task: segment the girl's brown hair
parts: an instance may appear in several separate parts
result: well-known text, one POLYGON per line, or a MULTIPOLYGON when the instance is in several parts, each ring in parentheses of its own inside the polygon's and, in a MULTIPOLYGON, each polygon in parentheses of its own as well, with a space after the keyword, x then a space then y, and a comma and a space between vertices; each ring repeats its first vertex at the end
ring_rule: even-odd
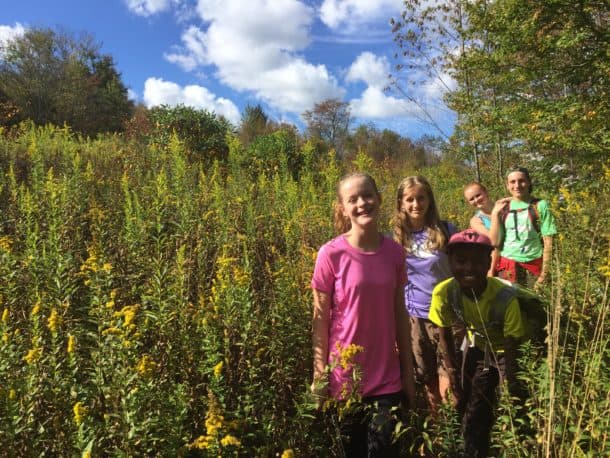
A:
POLYGON ((371 184, 380 201, 382 199, 375 181, 369 174, 356 172, 345 175, 340 179, 336 187, 336 197, 334 205, 334 216, 333 214, 334 227, 337 234, 343 234, 351 229, 351 222, 349 218, 343 215, 342 197, 340 193, 341 187, 345 182, 353 178, 363 178, 371 184))
POLYGON ((509 169, 506 174, 506 182, 508 182, 508 178, 511 173, 518 172, 522 173, 525 177, 529 183, 528 190, 530 194, 533 192, 533 186, 531 177, 528 169, 524 167, 518 166, 514 166, 510 168, 509 169))
POLYGON ((409 189, 415 186, 420 185, 426 191, 429 201, 429 206, 425 215, 424 223, 424 227, 428 234, 428 242, 426 248, 430 250, 440 250, 445 248, 447 241, 447 231, 443 229, 442 224, 431 186, 424 176, 409 176, 401 181, 397 190, 395 211, 392 219, 394 239, 403 246, 407 253, 411 251, 413 229, 408 216, 402 208, 402 201, 405 190, 409 189))

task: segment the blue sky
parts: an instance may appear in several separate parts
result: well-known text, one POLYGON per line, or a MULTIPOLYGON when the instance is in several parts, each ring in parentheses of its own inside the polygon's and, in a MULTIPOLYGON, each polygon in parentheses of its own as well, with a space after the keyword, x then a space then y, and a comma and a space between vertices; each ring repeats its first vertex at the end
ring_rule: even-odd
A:
MULTIPOLYGON (((388 84, 387 76, 396 62, 393 57, 396 47, 392 40, 389 19, 400 15, 402 0, 116 0, 97 1, 55 0, 15 0, 3 2, 0 18, 0 40, 9 39, 30 27, 60 27, 71 33, 88 32, 101 44, 101 52, 112 55, 132 98, 148 106, 180 103, 221 113, 237 125, 245 105, 260 104, 274 120, 300 124, 300 114, 326 98, 335 97, 349 102, 355 125, 370 122, 380 129, 389 128, 415 139, 424 134, 439 134, 432 126, 421 121, 422 114, 416 105, 395 93, 383 90, 388 84)), ((455 116, 443 108, 441 84, 431 81, 409 94, 424 106, 446 133, 451 132, 455 116)))

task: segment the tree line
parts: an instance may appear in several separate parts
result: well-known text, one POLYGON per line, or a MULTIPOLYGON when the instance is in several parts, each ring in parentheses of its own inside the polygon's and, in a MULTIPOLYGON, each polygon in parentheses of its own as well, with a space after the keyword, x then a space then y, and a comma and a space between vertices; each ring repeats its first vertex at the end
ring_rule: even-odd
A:
POLYGON ((260 105, 245 106, 239 126, 234 126, 223 117, 207 111, 181 105, 172 107, 166 105, 149 108, 132 101, 111 56, 102 53, 90 34, 75 36, 62 31, 50 29, 29 29, 22 35, 0 45, 0 126, 11 127, 28 120, 38 124, 68 125, 75 132, 92 137, 103 132, 120 132, 132 138, 158 145, 167 145, 173 133, 184 144, 193 160, 225 159, 229 148, 226 141, 226 133, 234 133, 246 148, 260 136, 271 135, 280 130, 295 146, 311 139, 318 154, 326 154, 332 149, 339 158, 351 159, 363 150, 376 160, 399 160, 421 165, 434 160, 438 143, 436 139, 426 137, 416 142, 388 129, 379 130, 373 124, 363 124, 353 130, 353 122, 348 103, 337 99, 324 100, 302 114, 307 129, 302 135, 294 125, 273 121, 260 105))

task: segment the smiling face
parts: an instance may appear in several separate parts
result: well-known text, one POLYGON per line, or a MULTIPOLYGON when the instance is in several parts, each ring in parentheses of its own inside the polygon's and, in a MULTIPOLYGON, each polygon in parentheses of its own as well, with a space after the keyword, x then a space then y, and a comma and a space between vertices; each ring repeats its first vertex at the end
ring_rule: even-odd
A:
POLYGON ((342 212, 344 216, 350 219, 352 227, 359 227, 363 228, 372 227, 376 227, 377 219, 381 202, 380 197, 371 181, 365 176, 355 176, 344 181, 339 188, 339 192, 341 199, 342 212))
POLYGON ((401 209, 408 217, 412 225, 419 225, 425 223, 426 215, 430 206, 430 198, 427 191, 423 185, 415 185, 404 189, 401 201, 401 209))
POLYGON ((485 289, 486 285, 486 276, 491 264, 491 250, 477 245, 469 244, 462 244, 451 247, 449 254, 449 264, 452 272, 462 291, 469 296, 473 291, 479 297, 485 289))
POLYGON ((465 199, 469 205, 473 207, 478 209, 483 210, 487 208, 489 203, 489 198, 487 193, 481 186, 477 185, 472 185, 465 189, 464 194, 465 199))
POLYGON ((531 182, 525 172, 515 171, 508 174, 506 183, 507 189, 510 194, 515 200, 525 201, 530 198, 531 182))

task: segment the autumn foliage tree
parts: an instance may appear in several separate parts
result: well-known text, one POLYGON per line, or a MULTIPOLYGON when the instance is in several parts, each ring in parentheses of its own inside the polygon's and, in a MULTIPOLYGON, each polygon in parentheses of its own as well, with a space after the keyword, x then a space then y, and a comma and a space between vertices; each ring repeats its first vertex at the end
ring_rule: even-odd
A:
POLYGON ((352 121, 350 109, 348 103, 337 99, 328 99, 316 104, 313 109, 305 111, 302 116, 307 126, 307 133, 312 137, 318 138, 326 142, 330 147, 334 149, 338 155, 342 155, 345 141, 349 133, 349 128, 352 121))

